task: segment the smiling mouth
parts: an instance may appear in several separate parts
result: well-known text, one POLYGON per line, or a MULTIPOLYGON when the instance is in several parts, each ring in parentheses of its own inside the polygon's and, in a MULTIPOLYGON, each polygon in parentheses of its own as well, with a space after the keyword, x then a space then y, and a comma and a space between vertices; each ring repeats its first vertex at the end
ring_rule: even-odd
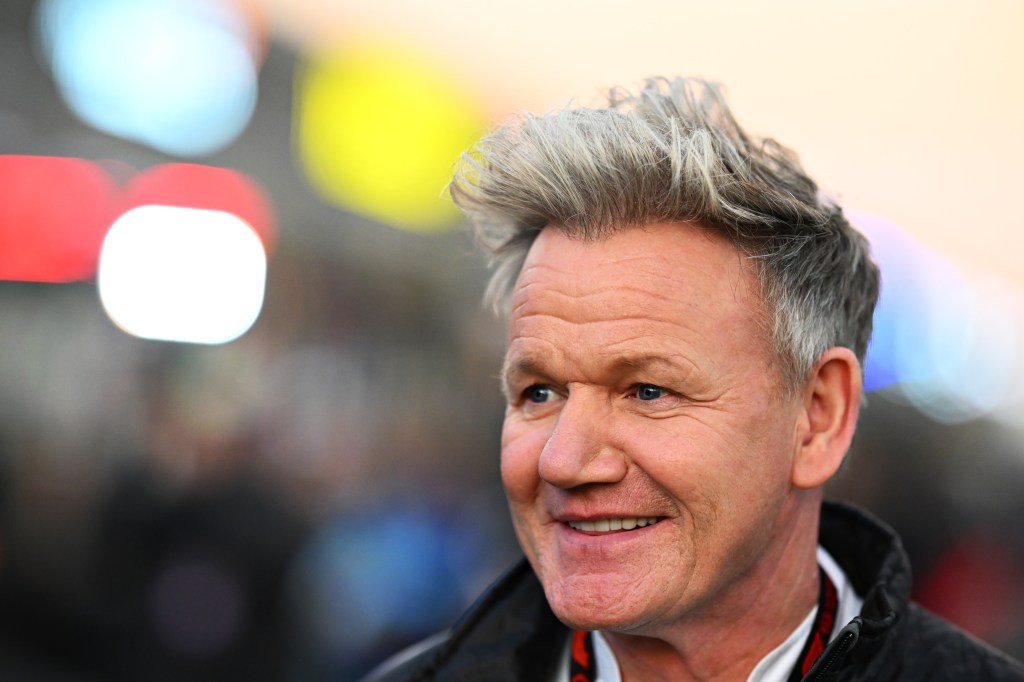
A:
POLYGON ((578 531, 591 532, 628 531, 654 524, 662 520, 665 517, 636 517, 634 518, 623 518, 603 519, 592 521, 572 521, 566 522, 570 527, 578 531))

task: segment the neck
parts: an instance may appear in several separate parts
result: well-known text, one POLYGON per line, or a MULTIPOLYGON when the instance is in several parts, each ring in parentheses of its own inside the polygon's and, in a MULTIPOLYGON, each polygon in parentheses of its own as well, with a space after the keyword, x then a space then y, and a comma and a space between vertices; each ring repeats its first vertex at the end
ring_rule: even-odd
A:
POLYGON ((759 561, 710 604, 657 631, 643 634, 603 632, 618 661, 624 682, 668 680, 745 680, 759 661, 787 638, 818 602, 819 582, 816 556, 820 491, 802 491, 795 494, 792 516, 783 520, 779 534, 772 539, 759 561))

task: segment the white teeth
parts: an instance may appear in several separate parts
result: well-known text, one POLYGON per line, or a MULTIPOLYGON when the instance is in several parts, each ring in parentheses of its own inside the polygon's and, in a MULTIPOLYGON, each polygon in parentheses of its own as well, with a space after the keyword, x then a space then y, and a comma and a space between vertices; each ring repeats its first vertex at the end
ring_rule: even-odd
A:
POLYGON ((623 530, 632 530, 636 528, 641 528, 656 523, 660 517, 633 517, 629 518, 604 519, 593 521, 574 521, 568 522, 568 525, 574 529, 587 532, 603 532, 623 530))

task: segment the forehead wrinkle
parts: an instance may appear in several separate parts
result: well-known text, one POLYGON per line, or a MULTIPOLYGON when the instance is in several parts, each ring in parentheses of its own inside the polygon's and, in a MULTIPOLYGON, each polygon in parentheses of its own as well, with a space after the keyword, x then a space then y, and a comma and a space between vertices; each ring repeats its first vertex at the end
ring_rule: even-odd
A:
MULTIPOLYGON (((583 372, 578 379, 585 375, 591 380, 600 380, 623 376, 638 371, 650 370, 655 367, 667 370, 680 379, 691 377, 700 373, 698 368, 687 355, 679 350, 680 339, 672 338, 662 339, 661 335, 639 335, 617 341, 597 351, 581 364, 574 365, 575 372, 583 372)), ((560 375, 568 368, 562 367, 559 354, 540 352, 537 348, 529 347, 523 351, 507 353, 503 363, 501 378, 503 389, 508 396, 513 378, 519 375, 536 377, 543 380, 560 382, 568 378, 560 375), (552 362, 557 363, 559 367, 553 367, 552 362)))
MULTIPOLYGON (((659 268, 655 263, 672 264, 668 259, 634 257, 625 261, 638 261, 646 266, 635 274, 647 280, 640 282, 624 281, 621 276, 607 279, 605 284, 587 287, 585 291, 581 285, 579 271, 542 264, 533 264, 523 271, 514 289, 511 312, 514 313, 533 303, 541 304, 544 297, 582 301, 607 294, 631 293, 671 302, 677 302, 678 298, 661 292, 681 286, 698 295, 703 293, 694 286, 694 282, 700 282, 701 278, 691 276, 694 268, 684 270, 659 268), (555 280, 545 279, 541 273, 531 273, 532 269, 556 273, 555 280), (662 285, 657 284, 658 280, 664 281, 662 285), (534 294, 539 287, 540 293, 534 294)), ((718 281, 726 279, 733 298, 743 308, 759 309, 762 304, 756 282, 751 280, 755 275, 738 267, 713 268, 709 265, 701 269, 712 276, 709 281, 718 281)), ((615 266, 623 261, 606 261, 590 271, 615 266)))
POLYGON ((577 267, 571 258, 561 259, 568 262, 564 266, 546 263, 528 263, 521 272, 513 291, 518 295, 537 286, 542 286, 547 290, 566 289, 557 293, 566 296, 583 297, 621 289, 648 293, 648 287, 641 284, 631 284, 620 276, 607 279, 608 284, 595 287, 591 286, 582 292, 580 273, 584 270, 592 272, 608 269, 619 270, 622 265, 639 264, 635 275, 656 280, 664 280, 670 284, 687 284, 690 280, 686 272, 673 269, 673 262, 665 257, 636 256, 632 257, 611 259, 594 264, 587 264, 586 268, 577 267), (545 278, 546 273, 552 273, 554 278, 545 278))
POLYGON ((689 346, 680 339, 670 338, 652 343, 644 343, 652 338, 648 336, 613 344, 602 355, 608 355, 608 369, 612 374, 623 375, 631 373, 658 370, 667 371, 678 380, 686 380, 702 376, 701 370, 680 346, 689 346), (620 351, 616 349, 623 345, 628 346, 620 351), (647 348, 636 348, 637 345, 643 345, 647 348), (634 344, 639 340, 642 344, 634 344))
POLYGON ((588 324, 629 321, 633 317, 638 322, 650 322, 637 316, 636 312, 651 313, 650 306, 651 300, 671 303, 675 310, 654 318, 661 322, 676 323, 682 322, 696 311, 707 317, 708 312, 688 302, 671 295, 640 286, 621 283, 612 283, 590 291, 569 293, 547 284, 537 282, 524 285, 516 291, 509 319, 513 324, 537 317, 548 317, 575 324, 588 324), (639 307, 629 300, 600 301, 602 297, 610 295, 616 297, 623 294, 633 294, 648 299, 646 306, 639 307), (544 308, 566 300, 574 304, 570 307, 560 308, 558 314, 543 312, 544 308), (606 317, 602 319, 579 319, 592 316, 591 306, 598 306, 606 317), (527 290, 539 288, 537 295, 527 290))
MULTIPOLYGON (((674 358, 684 358, 679 354, 674 354, 669 356, 653 353, 642 353, 625 354, 620 355, 611 362, 611 366, 616 369, 635 370, 644 370, 649 368, 654 365, 658 365, 672 369, 677 369, 680 365, 674 358)), ((687 360, 683 364, 690 364, 687 360)))

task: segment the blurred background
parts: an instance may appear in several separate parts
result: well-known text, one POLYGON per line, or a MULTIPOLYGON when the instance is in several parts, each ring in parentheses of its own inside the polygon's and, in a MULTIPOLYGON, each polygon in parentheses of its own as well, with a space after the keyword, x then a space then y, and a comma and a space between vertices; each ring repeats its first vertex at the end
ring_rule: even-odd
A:
POLYGON ((916 571, 915 595, 925 604, 985 640, 1024 657, 1024 282, 1024 221, 1017 207, 1024 149, 1024 5, 1013 0, 881 2, 683 2, 576 0, 499 2, 359 0, 4 0, 0 16, 0 678, 30 680, 353 680, 387 654, 450 623, 482 588, 517 556, 498 479, 498 438, 503 408, 495 378, 503 349, 501 324, 479 305, 486 272, 443 189, 457 154, 494 124, 520 111, 598 103, 603 89, 659 74, 699 75, 723 82, 741 122, 790 146, 872 240, 885 286, 867 367, 870 395, 849 466, 830 492, 880 513, 903 534, 916 571))

